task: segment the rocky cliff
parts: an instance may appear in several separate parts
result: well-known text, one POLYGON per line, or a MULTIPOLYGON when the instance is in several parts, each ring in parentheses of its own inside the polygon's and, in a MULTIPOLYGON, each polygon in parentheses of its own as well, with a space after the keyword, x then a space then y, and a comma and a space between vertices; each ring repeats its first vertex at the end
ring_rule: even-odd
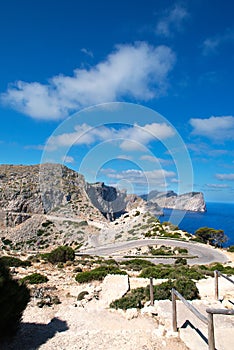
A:
POLYGON ((0 246, 10 241, 11 246, 18 249, 32 249, 36 247, 44 249, 54 244, 70 244, 74 245, 89 244, 91 236, 96 237, 104 227, 126 212, 134 211, 140 210, 141 214, 147 211, 160 211, 158 205, 154 203, 150 205, 142 199, 135 195, 129 195, 124 191, 120 191, 113 187, 107 186, 103 183, 88 184, 82 175, 62 165, 56 164, 45 164, 43 165, 24 166, 10 165, 0 165, 0 246))
POLYGON ((9 227, 13 227, 28 219, 35 214, 47 214, 60 215, 74 217, 88 218, 92 216, 100 219, 102 216, 100 212, 90 201, 85 190, 85 181, 83 176, 64 166, 57 164, 46 164, 42 165, 25 166, 5 165, 0 165, 0 204, 2 224, 9 227))
POLYGON ((205 212, 206 210, 206 205, 205 203, 203 194, 200 192, 192 192, 179 195, 178 195, 173 191, 160 192, 156 191, 152 191, 147 195, 143 195, 142 198, 146 200, 150 203, 157 203, 160 207, 174 209, 190 211, 205 212))

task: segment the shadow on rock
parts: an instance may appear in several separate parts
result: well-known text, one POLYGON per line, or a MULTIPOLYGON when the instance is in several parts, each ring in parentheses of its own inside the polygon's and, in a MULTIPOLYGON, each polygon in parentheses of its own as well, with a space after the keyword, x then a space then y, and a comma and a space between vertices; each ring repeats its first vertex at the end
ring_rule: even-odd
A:
POLYGON ((50 339, 54 337, 57 332, 63 332, 69 329, 66 321, 63 321, 55 317, 48 324, 32 323, 22 323, 19 330, 16 335, 12 340, 7 340, 2 344, 0 344, 0 350, 35 350, 39 348, 39 346, 45 343, 50 339))

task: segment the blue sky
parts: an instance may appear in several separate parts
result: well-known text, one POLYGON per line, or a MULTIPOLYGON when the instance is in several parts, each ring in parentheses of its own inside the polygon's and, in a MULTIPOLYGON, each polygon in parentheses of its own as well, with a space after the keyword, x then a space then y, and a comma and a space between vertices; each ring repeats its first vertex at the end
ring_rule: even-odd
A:
POLYGON ((153 188, 181 192, 193 190, 204 192, 206 201, 233 201, 234 187, 234 95, 233 91, 234 71, 234 3, 229 0, 152 1, 148 0, 129 1, 21 0, 7 0, 0 3, 0 44, 1 50, 0 63, 0 102, 1 126, 0 133, 1 163, 16 164, 35 164, 45 160, 63 162, 68 166, 84 173, 89 181, 102 180, 110 184, 126 187, 130 191, 141 193, 153 188), (87 112, 80 112, 85 108, 106 102, 105 107, 90 108, 87 112))

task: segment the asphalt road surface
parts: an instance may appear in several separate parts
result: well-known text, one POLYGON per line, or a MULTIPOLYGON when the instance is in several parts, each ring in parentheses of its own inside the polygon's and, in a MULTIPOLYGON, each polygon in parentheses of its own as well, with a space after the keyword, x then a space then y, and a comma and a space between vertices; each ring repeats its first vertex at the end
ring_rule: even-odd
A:
MULTIPOLYGON (((149 245, 161 245, 186 248, 190 256, 196 256, 196 258, 189 259, 187 260, 188 264, 192 265, 197 264, 209 264, 213 262, 218 262, 223 263, 228 262, 228 257, 223 253, 219 250, 209 246, 203 244, 191 242, 179 241, 167 239, 142 239, 140 240, 135 240, 122 242, 118 242, 97 247, 90 249, 83 250, 81 253, 86 254, 107 257, 111 256, 115 258, 120 258, 126 255, 126 251, 134 248, 141 247, 149 245)), ((176 260, 172 258, 154 258, 150 260, 156 263, 171 263, 176 260)))

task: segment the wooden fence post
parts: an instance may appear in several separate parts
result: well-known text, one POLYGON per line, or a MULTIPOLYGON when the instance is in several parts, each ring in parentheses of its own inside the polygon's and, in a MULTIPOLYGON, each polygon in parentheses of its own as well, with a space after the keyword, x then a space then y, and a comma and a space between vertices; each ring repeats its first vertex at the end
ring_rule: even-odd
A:
POLYGON ((153 306, 154 306, 154 298, 153 283, 153 279, 154 278, 150 277, 150 305, 153 306))
POLYGON ((171 292, 172 302, 172 323, 173 331, 176 332, 177 332, 177 317, 176 302, 176 294, 175 296, 173 288, 171 292))
POLYGON ((214 328, 213 315, 212 313, 208 313, 208 340, 209 350, 215 350, 215 345, 214 328))
POLYGON ((217 301, 219 297, 219 293, 218 280, 219 274, 217 270, 214 271, 215 285, 215 298, 217 301))

